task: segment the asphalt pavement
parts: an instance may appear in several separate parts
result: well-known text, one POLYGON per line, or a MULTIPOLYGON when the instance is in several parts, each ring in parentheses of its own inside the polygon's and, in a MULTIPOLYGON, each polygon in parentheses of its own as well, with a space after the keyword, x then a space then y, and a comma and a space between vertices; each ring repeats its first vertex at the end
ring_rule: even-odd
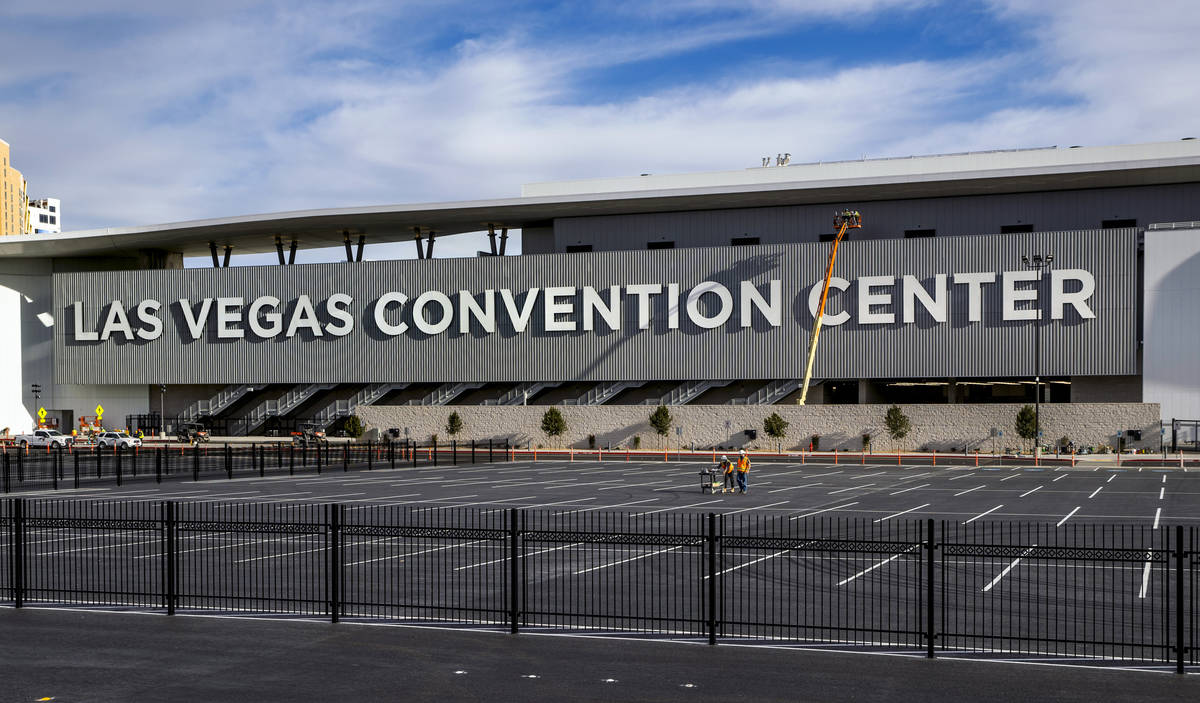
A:
POLYGON ((185 701, 481 701, 485 700, 576 701, 1011 701, 1015 700, 1096 701, 1196 700, 1200 693, 1200 677, 1155 672, 955 660, 926 660, 919 657, 633 640, 328 623, 294 620, 176 616, 134 613, 2 608, 0 612, 0 701, 74 703, 185 701))

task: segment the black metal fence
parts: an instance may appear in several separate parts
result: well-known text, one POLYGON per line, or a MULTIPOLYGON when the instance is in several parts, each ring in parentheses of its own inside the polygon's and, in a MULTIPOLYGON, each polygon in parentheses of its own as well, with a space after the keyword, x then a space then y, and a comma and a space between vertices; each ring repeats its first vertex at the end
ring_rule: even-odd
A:
POLYGON ((68 489, 93 486, 100 482, 122 483, 135 479, 159 481, 174 478, 198 481, 203 479, 277 475, 291 475, 341 471, 463 464, 512 460, 514 452, 509 445, 492 442, 484 443, 425 445, 404 442, 327 443, 302 445, 288 443, 235 445, 201 444, 186 446, 143 448, 81 446, 77 447, 33 448, 7 447, 0 454, 0 491, 7 493, 19 491, 68 489))
POLYGON ((738 514, 445 508, 381 505, 9 499, 0 502, 0 547, 6 567, 0 574, 0 599, 17 605, 44 604, 138 608, 165 611, 280 614, 413 623, 664 636, 718 642, 771 642, 943 655, 1053 657, 1174 667, 1195 666, 1200 623, 1198 528, 1121 525, 1042 525, 1002 522, 971 524, 738 514))

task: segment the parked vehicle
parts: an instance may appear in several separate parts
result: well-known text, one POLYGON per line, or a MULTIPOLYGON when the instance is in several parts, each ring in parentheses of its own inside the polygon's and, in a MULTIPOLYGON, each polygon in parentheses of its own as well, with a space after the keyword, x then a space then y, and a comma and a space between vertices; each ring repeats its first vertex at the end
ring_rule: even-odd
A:
POLYGON ((17 445, 23 448, 34 447, 61 447, 65 448, 73 444, 75 438, 63 434, 57 430, 47 429, 39 429, 31 434, 27 434, 17 435, 14 439, 17 445))
POLYGON ((326 433, 323 428, 315 423, 300 424, 297 431, 291 433, 293 446, 299 446, 303 447, 309 445, 318 446, 327 442, 326 433))
POLYGON ((198 423, 181 423, 177 429, 177 441, 188 444, 209 442, 210 437, 210 432, 198 423))
POLYGON ((142 440, 131 436, 124 432, 105 432, 96 434, 95 441, 98 448, 125 448, 140 447, 142 444, 142 440))

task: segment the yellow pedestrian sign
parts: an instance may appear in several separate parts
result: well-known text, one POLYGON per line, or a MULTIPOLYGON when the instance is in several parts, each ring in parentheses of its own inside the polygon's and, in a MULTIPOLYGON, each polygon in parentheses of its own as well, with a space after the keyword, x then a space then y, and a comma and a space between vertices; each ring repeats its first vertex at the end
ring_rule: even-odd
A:
POLYGON ((46 409, 44 407, 40 408, 37 414, 39 418, 39 419, 44 420, 46 417, 47 413, 46 409))
POLYGON ((95 409, 97 421, 101 420, 104 409, 102 405, 98 404, 95 409))

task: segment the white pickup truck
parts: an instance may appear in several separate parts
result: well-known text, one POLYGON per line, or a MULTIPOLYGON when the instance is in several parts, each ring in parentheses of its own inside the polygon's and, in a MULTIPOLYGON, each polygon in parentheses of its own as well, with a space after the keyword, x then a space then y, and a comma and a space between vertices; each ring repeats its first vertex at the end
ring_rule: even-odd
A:
POLYGON ((22 448, 35 447, 61 447, 65 448, 72 444, 75 439, 56 430, 46 429, 38 429, 34 433, 30 434, 17 435, 14 439, 15 443, 22 448))

